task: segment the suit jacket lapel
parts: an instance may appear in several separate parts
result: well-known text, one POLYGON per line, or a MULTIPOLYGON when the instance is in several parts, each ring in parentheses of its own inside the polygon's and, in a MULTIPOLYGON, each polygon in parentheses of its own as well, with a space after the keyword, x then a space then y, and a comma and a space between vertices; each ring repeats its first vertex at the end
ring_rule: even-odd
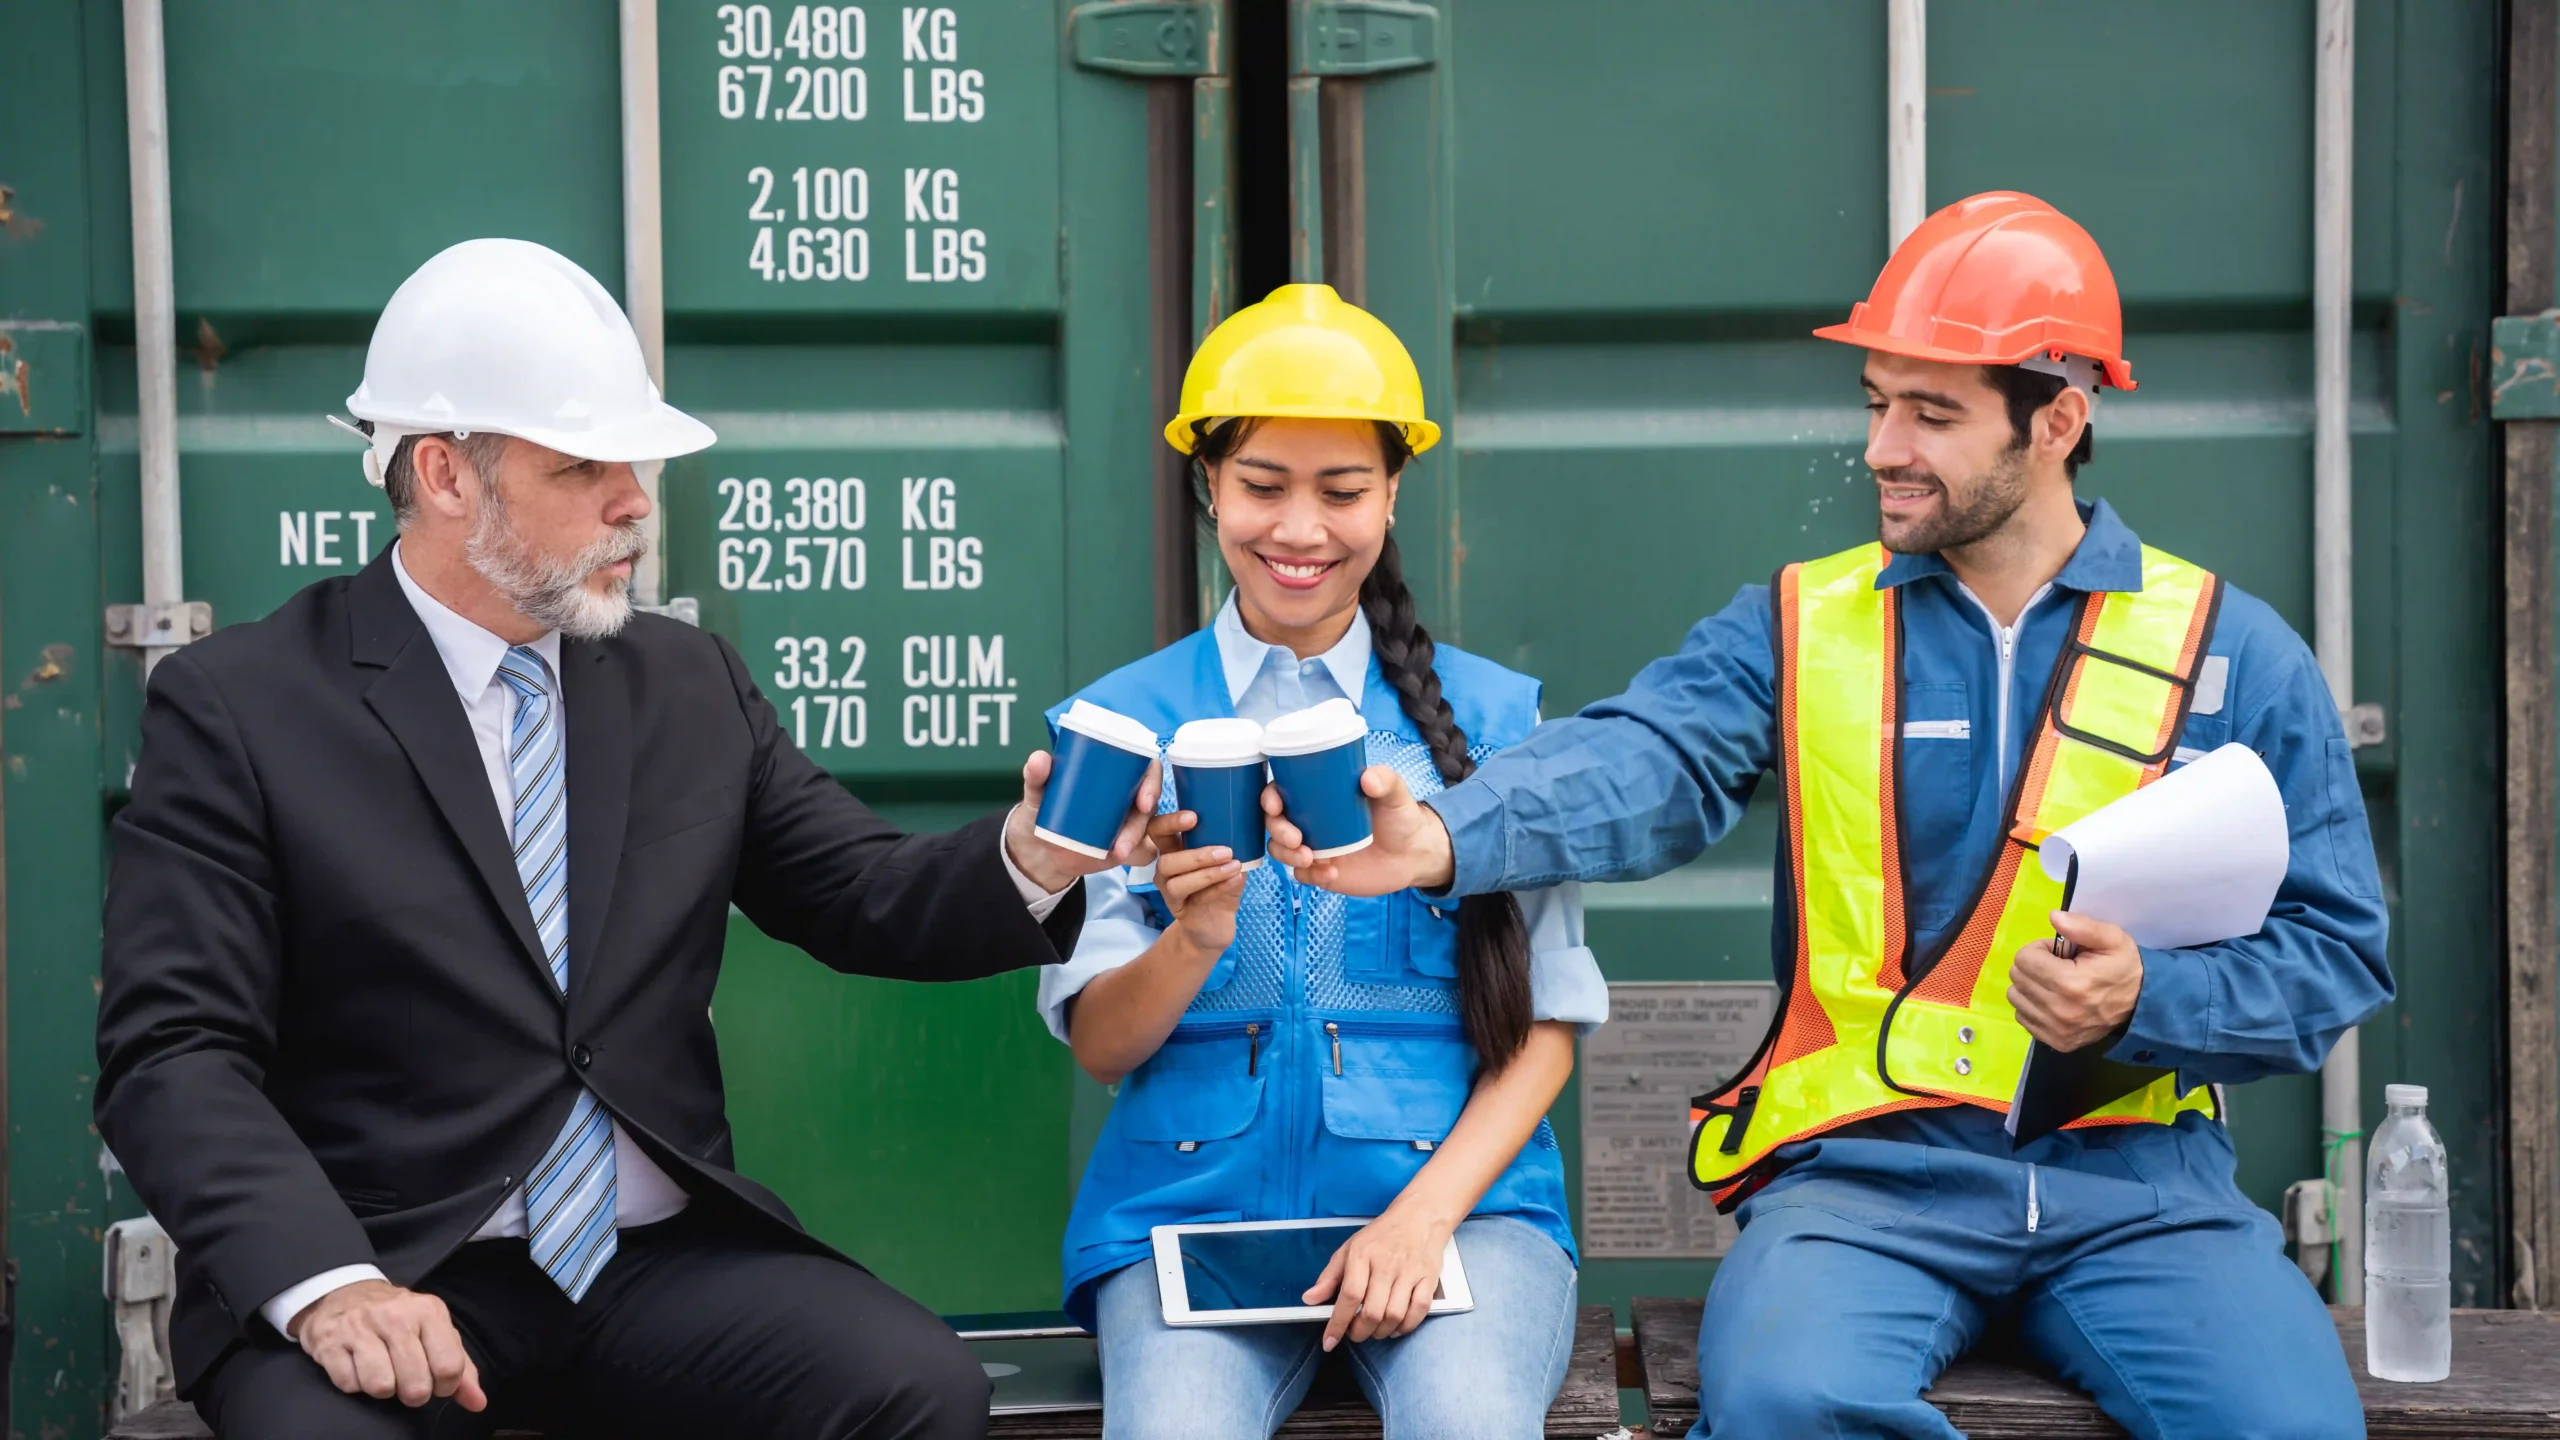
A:
POLYGON ((620 662, 607 644, 568 640, 562 647, 568 804, 569 983, 574 994, 585 992, 592 979, 592 963, 613 892, 628 814, 632 769, 632 735, 629 697, 620 662))
POLYGON ((539 971, 546 991, 552 988, 532 914, 487 774, 448 670, 392 572, 388 547, 350 586, 353 660, 383 670, 365 694, 367 704, 393 733, 515 933, 525 960, 539 971))

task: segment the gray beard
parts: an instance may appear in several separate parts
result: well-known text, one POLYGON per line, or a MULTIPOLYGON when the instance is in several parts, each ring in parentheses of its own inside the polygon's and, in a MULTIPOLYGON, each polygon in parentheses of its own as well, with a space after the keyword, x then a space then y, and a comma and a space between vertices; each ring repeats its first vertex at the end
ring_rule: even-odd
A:
POLYGON ((596 640, 612 637, 626 625, 633 611, 628 579, 617 578, 602 595, 588 588, 587 580, 603 567, 621 560, 637 561, 648 549, 637 519, 623 521, 615 530, 564 561, 538 554, 513 527, 502 498, 495 486, 484 486, 484 502, 465 547, 466 560, 513 608, 532 621, 571 639, 596 640))
MULTIPOLYGON (((1949 501, 1934 518, 1917 525, 1898 538, 1885 533, 1880 519, 1879 540, 1893 553, 1932 554, 1973 545, 2002 529, 2028 497, 2024 447, 2009 450, 1992 469, 1984 474, 1971 499, 1959 508, 1941 480, 1937 482, 1949 501)), ((1878 474, 1881 480, 1901 471, 1878 474)))

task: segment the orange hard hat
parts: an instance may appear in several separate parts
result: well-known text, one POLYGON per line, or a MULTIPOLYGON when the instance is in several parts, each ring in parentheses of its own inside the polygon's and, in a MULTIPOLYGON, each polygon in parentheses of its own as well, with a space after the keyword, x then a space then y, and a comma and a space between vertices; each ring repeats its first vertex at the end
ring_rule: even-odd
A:
POLYGON ((1817 329, 1815 336, 1914 358, 1958 363, 1997 364, 2039 362, 2035 368, 2050 369, 2075 356, 2103 371, 2103 383, 2128 392, 2136 388, 2124 351, 2118 288, 2100 248, 2082 227, 2045 202, 2023 193, 1994 190, 1958 201, 1929 216, 1896 248, 1866 301, 1854 305, 1846 323, 1817 329))

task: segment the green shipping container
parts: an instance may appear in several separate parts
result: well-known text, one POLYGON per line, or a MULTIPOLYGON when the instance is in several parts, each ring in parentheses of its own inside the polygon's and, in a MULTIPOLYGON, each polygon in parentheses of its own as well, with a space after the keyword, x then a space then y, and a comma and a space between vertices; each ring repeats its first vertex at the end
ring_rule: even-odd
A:
MULTIPOLYGON (((1546 680, 1550 714, 1605 696, 1745 582, 1871 534, 1854 354, 1805 337, 1863 295, 1887 251, 1883 0, 1351 3, 956 0, 938 5, 656 4, 667 392, 721 432, 716 448, 665 467, 663 589, 737 644, 808 752, 901 821, 941 827, 1006 804, 1049 702, 1198 622, 1203 594, 1181 473, 1155 438, 1190 344, 1211 320, 1292 273, 1325 276, 1407 337, 1452 440, 1407 476, 1408 562, 1434 631, 1546 680)), ((391 522, 325 415, 355 386, 373 317, 404 274, 448 243, 486 233, 541 240, 622 289, 624 188, 616 4, 165 0, 187 596, 234 624, 379 550, 391 522)), ((105 831, 132 765, 141 666, 103 633, 103 606, 140 599, 134 332, 122 20, 111 0, 0 0, 0 845, 5 845, 7 1248, 16 1279, 12 1434, 95 1434, 115 1357, 98 1285, 101 1226, 134 1208, 88 1123, 105 831)), ((2359 764, 2394 907, 2400 1002, 2365 1029, 2365 1083, 2426 1082, 2454 1158, 2457 1304, 2505 1295, 2501 1070, 2498 478, 2482 378, 2498 295, 2501 7, 2490 0, 2365 0, 2356 36, 2353 404, 2358 695, 2388 717, 2359 764)), ((2019 187, 2070 211, 2105 245, 2125 293, 2141 393, 2108 400, 2084 492, 2311 625, 2312 0, 2125 5, 1939 0, 1929 11, 1927 201, 2019 187)), ((716 1010, 742 1167, 781 1190, 816 1230, 943 1312, 1054 1307, 1057 1243, 1084 1153, 1109 1103, 1039 1025, 1029 975, 938 989, 839 979, 738 921, 716 1010)), ((1674 876, 1589 893, 1592 942, 1613 981, 1765 979, 1773 824, 1759 809, 1728 843, 1674 876)), ((2316 1079, 2252 1085, 2233 1099, 2245 1184, 2262 1204, 2320 1168, 2316 1079)), ((1599 1259, 1584 1274, 1588 1299, 1703 1290, 1712 1261, 1599 1259)), ((1579 1162, 1578 1088, 1555 1113, 1579 1162)))

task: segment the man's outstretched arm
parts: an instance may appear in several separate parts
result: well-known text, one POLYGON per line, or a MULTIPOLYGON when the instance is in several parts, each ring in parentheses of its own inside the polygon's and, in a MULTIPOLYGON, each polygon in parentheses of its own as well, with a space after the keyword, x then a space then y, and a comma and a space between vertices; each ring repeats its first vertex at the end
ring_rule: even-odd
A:
POLYGON ((1471 778, 1418 805, 1392 771, 1379 766, 1363 778, 1372 800, 1376 844, 1348 856, 1318 863, 1267 793, 1274 852, 1312 883, 1354 894, 1381 894, 1410 886, 1459 894, 1544 887, 1568 881, 1625 881, 1645 878, 1682 865, 1724 836, 1740 818, 1757 779, 1774 760, 1775 668, 1767 587, 1745 587, 1724 610, 1694 626, 1679 652, 1649 664, 1622 694, 1539 728, 1520 744, 1493 757, 1471 778))
POLYGON ((1036 754, 1026 765, 1024 804, 946 833, 909 833, 878 816, 795 746, 734 650, 717 640, 750 733, 751 751, 743 842, 734 889, 736 904, 765 932, 844 972, 918 981, 959 981, 1058 961, 1071 951, 1083 920, 1083 874, 1153 859, 1144 826, 1156 802, 1157 777, 1150 773, 1107 859, 1077 855, 1033 837, 1031 818, 1048 775, 1048 757, 1036 754))

